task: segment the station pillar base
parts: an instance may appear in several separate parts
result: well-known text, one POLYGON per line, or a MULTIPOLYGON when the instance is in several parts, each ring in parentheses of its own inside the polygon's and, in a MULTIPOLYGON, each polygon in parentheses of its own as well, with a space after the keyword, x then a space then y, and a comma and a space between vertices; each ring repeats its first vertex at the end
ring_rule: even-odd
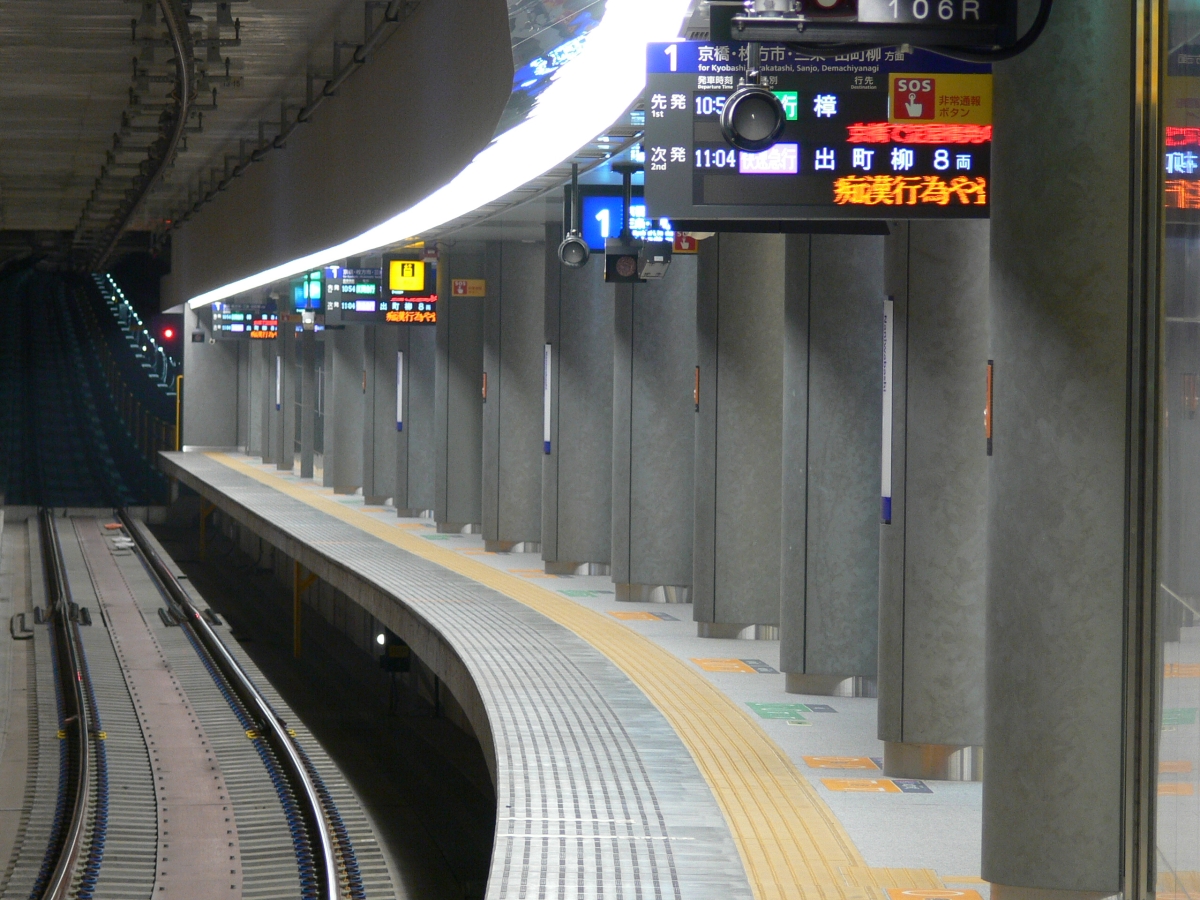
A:
POLYGON ((983 781, 983 747, 970 746, 891 742, 884 742, 884 774, 893 777, 946 781, 983 781))
POLYGON ((691 602, 691 587, 686 585, 663 585, 614 582, 616 600, 623 602, 657 603, 674 604, 685 604, 691 602))
POLYGON ((507 553, 511 552, 522 553, 541 553, 541 542, 521 541, 485 540, 484 547, 486 552, 499 553, 507 553))
POLYGON ((561 575, 605 576, 611 574, 611 566, 606 563, 596 563, 556 560, 544 562, 544 570, 546 574, 561 575))
POLYGON ((779 640, 779 628, 775 625, 766 625, 727 623, 719 623, 697 622, 697 635, 702 638, 721 639, 766 640, 779 640))
POLYGON ((785 688, 787 693, 821 696, 850 697, 876 697, 878 684, 876 679, 859 676, 824 675, 796 673, 786 673, 785 688))

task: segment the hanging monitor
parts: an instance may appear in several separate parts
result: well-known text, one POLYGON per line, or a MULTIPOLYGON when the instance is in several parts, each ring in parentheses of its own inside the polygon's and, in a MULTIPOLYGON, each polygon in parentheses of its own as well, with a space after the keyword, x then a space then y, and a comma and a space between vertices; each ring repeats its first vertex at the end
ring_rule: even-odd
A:
POLYGON ((346 323, 380 323, 384 321, 382 314, 382 268, 350 268, 339 266, 329 266, 324 268, 325 294, 325 320, 327 324, 346 323))
POLYGON ((319 311, 323 310, 323 280, 321 270, 314 270, 291 280, 292 312, 300 313, 306 310, 319 311))
MULTIPOLYGON (((625 206, 621 186, 591 185, 580 187, 580 220, 582 237, 592 252, 603 253, 607 239, 620 237, 625 206)), ((658 242, 674 240, 675 234, 671 222, 665 219, 653 220, 648 217, 645 198, 641 189, 635 186, 630 207, 630 229, 634 240, 658 242)))
POLYGON ((399 324, 437 324, 437 274, 435 262, 410 256, 385 256, 383 260, 383 295, 381 299, 382 321, 399 324))
POLYGON ((219 341, 258 340, 271 340, 278 337, 279 315, 273 303, 229 303, 217 302, 212 305, 212 332, 214 339, 219 341))
POLYGON ((835 219, 986 218, 990 210, 990 154, 992 138, 992 79, 990 67, 961 62, 928 52, 899 49, 866 50, 818 60, 781 45, 762 46, 760 83, 778 98, 786 119, 781 136, 765 150, 747 153, 733 147, 722 134, 722 112, 746 71, 745 43, 681 42, 648 45, 645 148, 645 198, 649 217, 668 217, 684 230, 718 230, 705 223, 835 219))

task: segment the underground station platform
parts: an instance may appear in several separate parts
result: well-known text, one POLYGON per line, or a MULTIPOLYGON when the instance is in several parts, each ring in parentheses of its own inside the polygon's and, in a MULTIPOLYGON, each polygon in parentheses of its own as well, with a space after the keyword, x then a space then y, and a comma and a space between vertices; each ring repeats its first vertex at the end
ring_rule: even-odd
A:
POLYGON ((873 699, 807 698, 785 693, 773 642, 697 639, 687 605, 617 603, 602 577, 548 575, 533 567, 536 554, 486 552, 478 535, 438 535, 428 520, 398 518, 390 507, 365 507, 361 496, 340 495, 241 453, 162 453, 163 470, 221 516, 350 599, 405 643, 451 693, 481 745, 497 792, 496 833, 487 897, 602 897, 731 898, 980 896, 988 890, 979 876, 980 785, 882 778, 873 699))

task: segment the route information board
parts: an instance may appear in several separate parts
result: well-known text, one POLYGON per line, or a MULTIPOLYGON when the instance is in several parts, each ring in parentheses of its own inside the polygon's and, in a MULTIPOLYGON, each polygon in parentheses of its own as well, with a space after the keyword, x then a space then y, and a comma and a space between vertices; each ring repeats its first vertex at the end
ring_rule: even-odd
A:
POLYGON ((763 153, 744 153, 731 147, 722 136, 719 116, 745 70, 744 43, 676 42, 648 45, 645 148, 645 192, 648 218, 668 217, 685 231, 690 222, 851 218, 983 218, 989 216, 992 125, 992 79, 990 67, 959 62, 927 51, 869 50, 828 59, 812 59, 782 45, 764 45, 761 60, 761 84, 779 95, 788 120, 781 141, 763 153))

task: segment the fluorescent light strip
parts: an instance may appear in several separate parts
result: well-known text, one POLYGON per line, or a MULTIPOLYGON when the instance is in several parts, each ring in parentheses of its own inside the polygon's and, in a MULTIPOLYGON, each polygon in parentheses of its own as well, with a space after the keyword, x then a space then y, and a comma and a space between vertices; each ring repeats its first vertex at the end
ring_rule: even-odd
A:
POLYGON ((187 304, 194 309, 324 266, 414 237, 490 203, 554 168, 611 126, 644 90, 646 43, 676 40, 689 0, 608 0, 603 20, 588 35, 583 51, 555 74, 552 84, 542 93, 527 119, 497 138, 451 182, 404 212, 348 241, 268 269, 194 297, 187 304))

